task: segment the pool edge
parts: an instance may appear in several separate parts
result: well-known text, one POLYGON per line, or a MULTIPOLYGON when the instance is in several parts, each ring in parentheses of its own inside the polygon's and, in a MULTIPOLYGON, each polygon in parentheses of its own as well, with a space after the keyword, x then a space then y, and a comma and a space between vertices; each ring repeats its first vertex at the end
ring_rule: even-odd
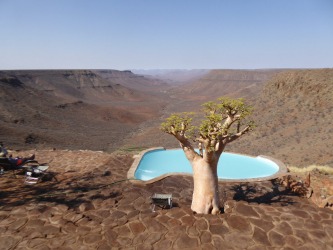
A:
MULTIPOLYGON (((135 172, 143 156, 148 152, 159 150, 167 150, 163 147, 155 147, 142 151, 138 154, 132 157, 135 158, 127 174, 127 179, 134 184, 145 185, 150 184, 163 179, 170 176, 180 175, 183 176, 192 176, 192 174, 185 173, 171 172, 146 181, 140 180, 135 178, 135 172)), ((219 182, 225 182, 229 183, 231 182, 235 183, 246 182, 254 182, 265 181, 275 179, 284 176, 288 174, 288 169, 284 163, 272 157, 263 155, 256 156, 256 157, 244 154, 238 154, 243 155, 255 158, 260 157, 267 159, 275 163, 280 169, 274 174, 269 176, 263 177, 254 178, 240 179, 218 179, 219 182)))
POLYGON ((160 176, 155 178, 147 181, 140 180, 135 178, 135 172, 143 156, 148 152, 154 151, 157 150, 167 150, 163 147, 157 147, 153 148, 150 148, 140 152, 139 154, 133 156, 133 158, 135 158, 130 168, 127 173, 127 179, 131 182, 137 184, 142 184, 144 185, 152 183, 164 178, 168 176, 166 176, 162 178, 159 178, 163 176, 160 176))

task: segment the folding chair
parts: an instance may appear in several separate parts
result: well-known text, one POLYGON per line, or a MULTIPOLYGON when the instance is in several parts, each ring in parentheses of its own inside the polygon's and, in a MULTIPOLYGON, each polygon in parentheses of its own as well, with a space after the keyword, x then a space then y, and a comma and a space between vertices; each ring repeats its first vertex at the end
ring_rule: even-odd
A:
POLYGON ((36 184, 39 180, 43 179, 43 178, 47 173, 47 169, 50 167, 48 166, 43 165, 40 165, 36 166, 32 166, 31 168, 27 169, 25 181, 24 183, 27 184, 36 184))
POLYGON ((152 212, 155 212, 155 207, 158 206, 162 208, 163 209, 167 207, 172 208, 172 194, 159 194, 155 193, 151 198, 152 206, 152 212))

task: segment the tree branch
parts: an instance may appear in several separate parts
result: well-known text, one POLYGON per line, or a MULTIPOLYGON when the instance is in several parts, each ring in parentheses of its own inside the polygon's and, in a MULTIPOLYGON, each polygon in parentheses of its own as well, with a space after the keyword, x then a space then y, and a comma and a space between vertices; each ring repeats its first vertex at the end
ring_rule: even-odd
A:
POLYGON ((203 149, 202 144, 200 141, 198 146, 199 148, 199 154, 202 158, 203 156, 203 149))
POLYGON ((186 156, 189 161, 193 161, 194 158, 200 156, 194 149, 190 141, 184 135, 180 133, 177 133, 174 135, 176 138, 180 143, 180 145, 184 152, 186 156))
POLYGON ((251 127, 249 126, 246 127, 241 131, 235 134, 231 135, 227 138, 227 143, 229 143, 237 139, 241 136, 248 132, 249 131, 251 127))

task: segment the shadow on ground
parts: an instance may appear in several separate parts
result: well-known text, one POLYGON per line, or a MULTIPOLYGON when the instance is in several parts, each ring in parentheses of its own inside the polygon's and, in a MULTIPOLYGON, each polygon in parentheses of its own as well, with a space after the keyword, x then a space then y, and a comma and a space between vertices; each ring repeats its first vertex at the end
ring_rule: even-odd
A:
POLYGON ((250 203, 267 204, 280 203, 285 206, 287 205, 291 205, 295 203, 292 198, 298 196, 290 190, 281 187, 278 183, 276 179, 270 181, 271 185, 269 186, 263 186, 256 183, 243 183, 235 185, 230 188, 233 193, 234 191, 233 199, 237 201, 245 201, 250 203))
POLYGON ((116 190, 112 191, 112 186, 127 180, 114 181, 110 173, 94 174, 90 173, 86 173, 82 175, 77 175, 77 173, 61 174, 53 173, 56 178, 47 178, 42 181, 32 185, 24 184, 25 177, 22 174, 15 176, 8 172, 6 175, 1 176, 0 182, 2 187, 0 194, 0 206, 5 207, 9 206, 11 207, 24 205, 30 203, 49 202, 66 205, 70 208, 74 208, 80 206, 82 203, 89 202, 94 199, 103 199, 116 198, 121 195, 121 191, 117 188, 116 190), (111 192, 101 192, 106 189, 111 189, 111 192), (104 177, 103 181, 100 180, 104 177))

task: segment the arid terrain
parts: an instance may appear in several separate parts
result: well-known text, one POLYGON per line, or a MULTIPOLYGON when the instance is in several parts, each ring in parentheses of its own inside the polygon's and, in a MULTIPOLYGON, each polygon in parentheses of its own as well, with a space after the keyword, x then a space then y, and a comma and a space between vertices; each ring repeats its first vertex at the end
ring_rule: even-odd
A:
MULTIPOLYGON (((175 139, 160 132, 159 125, 167 116, 174 112, 189 111, 200 113, 200 104, 224 96, 236 98, 242 97, 254 107, 253 119, 257 126, 253 132, 230 145, 226 150, 253 155, 267 155, 277 158, 287 164, 301 167, 316 164, 333 166, 333 154, 330 149, 332 145, 333 93, 333 69, 296 70, 271 70, 210 70, 200 76, 194 75, 192 80, 170 84, 171 80, 167 83, 160 79, 134 74, 130 71, 100 70, 12 71, 0 71, 0 140, 13 149, 79 149, 100 150, 108 152, 138 150, 152 146, 178 147, 175 139)), ((187 70, 185 79, 191 79, 187 70)), ((174 79, 180 79, 180 71, 174 79)))
MULTIPOLYGON (((257 125, 255 130, 229 146, 226 150, 254 155, 261 154, 274 157, 301 171, 303 167, 314 164, 325 165, 331 170, 333 166, 332 144, 333 92, 333 69, 319 69, 315 70, 214 70, 187 82, 164 81, 150 77, 136 75, 128 71, 102 70, 14 71, 0 71, 0 139, 14 156, 35 154, 39 163, 45 163, 50 167, 44 180, 32 185, 25 184, 24 171, 15 175, 9 170, 0 176, 0 249, 100 249, 327 249, 332 249, 333 243, 333 181, 332 176, 318 169, 311 170, 311 184, 312 196, 308 199, 300 196, 277 179, 259 182, 219 183, 220 201, 224 212, 217 215, 195 215, 190 208, 193 190, 193 179, 188 176, 172 176, 147 185, 134 184, 127 179, 127 172, 134 160, 134 154, 147 147, 178 147, 175 139, 159 130, 160 123, 173 112, 188 111, 200 112, 200 104, 223 95, 243 98, 254 107, 253 117, 257 125), (173 195, 173 208, 152 212, 150 197, 155 193, 169 193, 173 195)), ((298 185, 303 185, 308 172, 300 172, 292 175, 298 185)))
MULTIPOLYGON (((55 174, 56 179, 49 178, 45 181, 32 185, 24 185, 24 175, 20 175, 16 178, 9 172, 0 177, 0 249, 57 249, 61 250, 96 249, 226 249, 332 249, 333 241, 333 211, 327 208, 319 207, 308 199, 297 196, 282 186, 277 185, 276 180, 250 183, 219 183, 220 198, 226 205, 224 213, 217 215, 195 215, 190 208, 193 185, 192 178, 188 176, 172 176, 148 185, 137 185, 126 180, 126 173, 133 160, 130 154, 110 153, 82 150, 31 150, 20 152, 26 155, 35 152, 39 162, 49 162, 51 173, 55 174), (156 208, 156 212, 152 212, 150 196, 155 193, 171 193, 173 197, 173 209, 156 208)), ((322 184, 332 183, 327 175, 313 174, 313 180, 320 178, 322 184)), ((320 189, 313 185, 315 194, 323 195, 320 189)))

